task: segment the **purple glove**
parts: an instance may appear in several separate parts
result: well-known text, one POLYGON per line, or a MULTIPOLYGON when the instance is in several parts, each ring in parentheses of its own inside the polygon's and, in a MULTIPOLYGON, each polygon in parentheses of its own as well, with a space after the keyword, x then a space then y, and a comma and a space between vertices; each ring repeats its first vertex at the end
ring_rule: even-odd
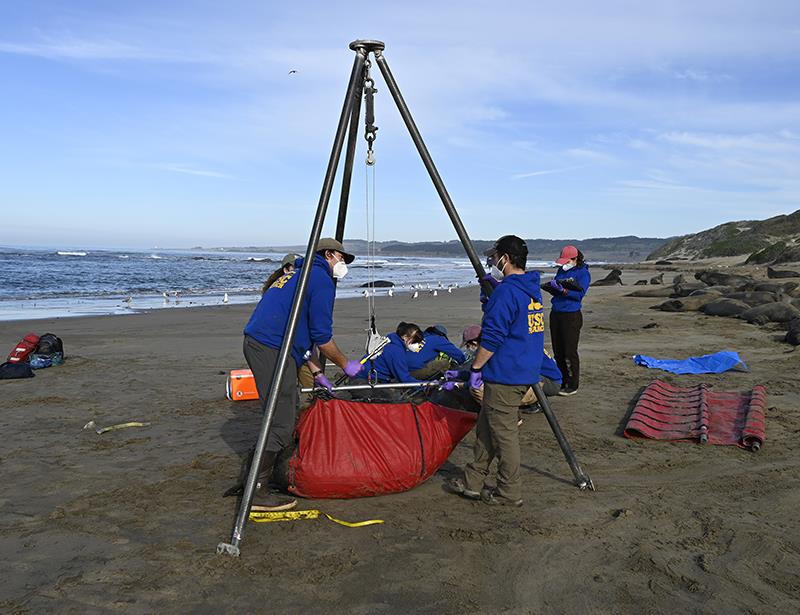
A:
POLYGON ((457 370, 448 370, 444 372, 444 376, 445 380, 450 381, 455 380, 459 378, 460 372, 457 370))
POLYGON ((448 391, 452 391, 456 388, 459 383, 451 381, 446 381, 441 387, 443 390, 448 391))
POLYGON ((469 387, 472 389, 479 389, 483 386, 482 375, 481 371, 471 371, 469 379, 469 387))
POLYGON ((556 280, 553 280, 549 282, 550 287, 556 292, 560 294, 566 294, 567 290, 559 284, 556 280))
POLYGON ((323 373, 319 373, 314 377, 314 381, 317 386, 321 386, 328 390, 329 393, 333 394, 333 385, 329 380, 323 373))
POLYGON ((481 278, 482 281, 486 281, 493 287, 491 288, 495 288, 501 283, 490 274, 486 274, 485 276, 481 278))
POLYGON ((346 375, 351 378, 355 377, 361 370, 362 366, 360 362, 352 360, 348 360, 343 370, 346 375))

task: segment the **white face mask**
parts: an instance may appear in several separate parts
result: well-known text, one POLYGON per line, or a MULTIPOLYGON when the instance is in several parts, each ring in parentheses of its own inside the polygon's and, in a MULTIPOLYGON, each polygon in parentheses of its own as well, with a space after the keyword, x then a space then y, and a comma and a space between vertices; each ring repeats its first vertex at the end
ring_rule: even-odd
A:
POLYGON ((410 343, 412 344, 407 344, 406 347, 409 351, 414 352, 419 352, 422 348, 422 344, 420 343, 410 343))
MULTIPOLYGON (((498 281, 502 281, 505 276, 502 269, 495 264, 492 264, 490 275, 498 281)), ((499 260, 498 263, 499 265, 499 260)))
POLYGON ((567 271, 573 268, 576 265, 573 263, 569 262, 561 266, 561 268, 563 271, 567 271))
POLYGON ((348 271, 348 267, 344 261, 337 261, 332 270, 332 274, 334 278, 338 279, 342 279, 347 275, 348 271))

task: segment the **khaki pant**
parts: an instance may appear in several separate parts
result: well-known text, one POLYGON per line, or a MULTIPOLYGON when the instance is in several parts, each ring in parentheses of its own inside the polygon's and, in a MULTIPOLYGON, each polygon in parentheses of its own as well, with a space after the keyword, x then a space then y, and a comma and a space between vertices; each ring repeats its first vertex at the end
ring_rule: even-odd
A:
POLYGON ((411 376, 420 380, 427 380, 435 376, 439 376, 446 370, 450 369, 451 362, 449 358, 443 358, 439 357, 430 361, 422 367, 410 373, 411 376))
POLYGON ((518 410, 523 398, 529 387, 524 385, 509 385, 495 384, 486 382, 484 386, 482 406, 478 416, 476 428, 476 440, 474 446, 474 460, 465 466, 465 485, 468 490, 479 491, 483 489, 492 461, 498 458, 497 483, 497 495, 513 500, 521 499, 520 463, 520 452, 518 423, 518 410))

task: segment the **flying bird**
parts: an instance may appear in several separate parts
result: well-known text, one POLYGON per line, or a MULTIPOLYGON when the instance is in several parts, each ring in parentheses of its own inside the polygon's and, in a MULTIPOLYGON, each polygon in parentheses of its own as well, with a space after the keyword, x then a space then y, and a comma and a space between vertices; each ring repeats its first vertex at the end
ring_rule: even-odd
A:
POLYGON ((293 69, 288 72, 288 75, 294 74, 298 72, 296 69, 293 69))

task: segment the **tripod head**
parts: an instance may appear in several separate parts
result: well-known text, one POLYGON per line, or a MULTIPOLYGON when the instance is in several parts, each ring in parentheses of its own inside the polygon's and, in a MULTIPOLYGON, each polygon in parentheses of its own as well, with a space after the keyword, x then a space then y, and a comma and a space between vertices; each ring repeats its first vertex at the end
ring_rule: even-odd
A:
POLYGON ((366 55, 372 52, 382 52, 385 48, 385 44, 381 41, 365 39, 359 39, 350 43, 349 48, 354 51, 363 50, 366 55))

